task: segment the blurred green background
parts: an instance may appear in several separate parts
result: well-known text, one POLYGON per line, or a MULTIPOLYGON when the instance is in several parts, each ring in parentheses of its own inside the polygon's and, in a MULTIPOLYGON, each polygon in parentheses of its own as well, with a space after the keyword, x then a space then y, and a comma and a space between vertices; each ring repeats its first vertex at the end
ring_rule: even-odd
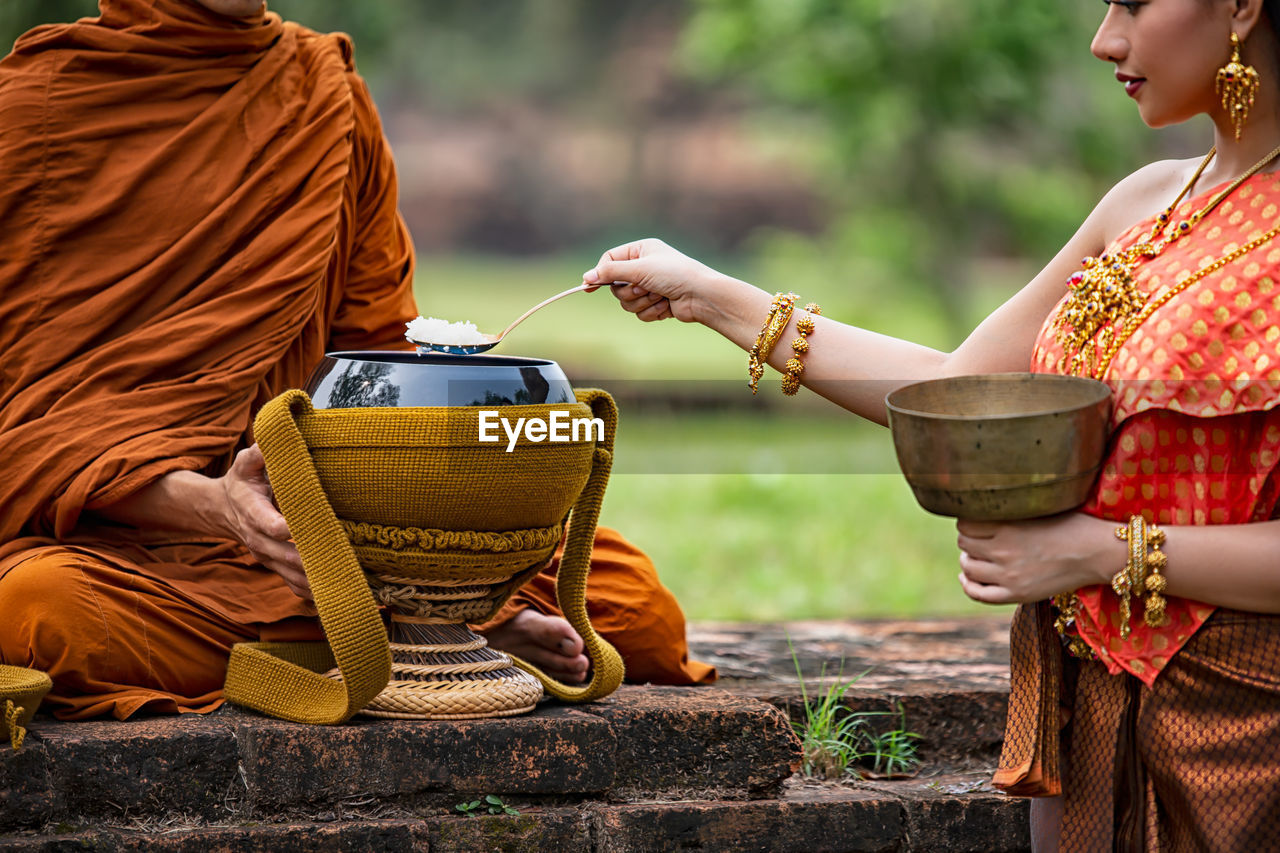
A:
MULTIPOLYGON (((1088 55, 1089 40, 1106 7, 1093 3, 1012 3, 993 0, 490 0, 268 0, 271 10, 316 29, 351 33, 400 169, 402 208, 420 252, 416 288, 422 313, 498 330, 534 302, 574 284, 607 248, 630 239, 654 235, 740 278, 820 302, 829 316, 947 350, 1048 260, 1115 180, 1154 158, 1197 155, 1209 143, 1207 126, 1149 132, 1105 65, 1088 55)), ((640 324, 599 293, 567 299, 524 324, 503 350, 558 359, 575 382, 609 387, 622 404, 618 457, 604 518, 646 549, 693 619, 804 619, 992 612, 966 600, 958 587, 954 524, 919 510, 895 469, 889 435, 807 394, 785 399, 774 383, 753 399, 745 386, 745 355, 707 330, 675 323, 640 324)), ((94 0, 2 0, 0 36, 7 44, 30 26, 97 14, 94 0)))

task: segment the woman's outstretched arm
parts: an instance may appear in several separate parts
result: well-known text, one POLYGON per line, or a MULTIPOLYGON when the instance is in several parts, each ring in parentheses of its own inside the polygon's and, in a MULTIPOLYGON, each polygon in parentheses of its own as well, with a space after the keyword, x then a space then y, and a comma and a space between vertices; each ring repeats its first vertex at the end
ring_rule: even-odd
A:
MULTIPOLYGON (((883 400, 886 393, 903 384, 943 376, 1028 370, 1034 339, 1049 312, 1065 291, 1065 280, 1094 245, 1081 249, 1079 235, 1030 283, 983 321, 955 351, 948 353, 850 325, 828 317, 816 317, 801 379, 806 387, 858 415, 883 424, 886 418, 883 400)), ((612 249, 584 279, 589 282, 628 282, 613 289, 625 309, 648 321, 673 316, 687 322, 697 322, 723 335, 745 351, 751 348, 770 309, 772 294, 706 267, 658 240, 644 240, 612 249)), ((768 363, 781 372, 791 353, 789 342, 798 336, 795 323, 802 315, 802 297, 768 363)))
MULTIPOLYGON (((833 318, 817 317, 802 377, 803 385, 850 411, 882 424, 886 421, 884 395, 907 383, 946 376, 1028 370, 1035 339, 1048 314, 1065 293, 1066 279, 1079 268, 1082 257, 1098 254, 1119 231, 1169 202, 1171 163, 1160 163, 1136 172, 1110 191, 1067 244, 1033 280, 985 319, 955 351, 948 353, 853 326, 833 318)), ((671 317, 708 326, 744 350, 750 350, 769 311, 772 295, 755 286, 722 274, 657 240, 647 238, 606 251, 597 266, 583 274, 586 283, 614 284, 613 291, 625 309, 647 322, 671 317)), ((768 362, 780 371, 791 354, 788 343, 797 336, 795 322, 802 314, 803 297, 768 362)))

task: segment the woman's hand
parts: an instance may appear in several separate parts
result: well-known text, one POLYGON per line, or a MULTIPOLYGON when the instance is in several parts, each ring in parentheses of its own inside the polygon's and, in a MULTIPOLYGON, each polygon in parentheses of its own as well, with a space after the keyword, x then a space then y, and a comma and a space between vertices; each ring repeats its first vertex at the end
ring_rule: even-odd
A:
POLYGON ((309 601, 312 597, 300 556, 291 539, 287 523, 274 504, 271 489, 266 476, 265 461, 257 444, 239 452, 227 473, 215 481, 221 488, 226 503, 225 522, 229 535, 243 543, 257 561, 278 574, 296 595, 309 601))
POLYGON ((1126 545, 1115 536, 1116 523, 1077 512, 1071 512, 1043 519, 1015 522, 984 522, 961 520, 957 522, 961 572, 959 578, 965 593, 974 600, 988 604, 1033 603, 1092 584, 1107 583, 1125 565, 1127 553, 1126 545))
POLYGON ((684 322, 701 322, 707 291, 726 278, 707 266, 683 254, 657 239, 645 239, 611 249, 602 256, 597 266, 583 274, 584 283, 610 285, 625 310, 645 321, 661 320, 673 316, 684 322))

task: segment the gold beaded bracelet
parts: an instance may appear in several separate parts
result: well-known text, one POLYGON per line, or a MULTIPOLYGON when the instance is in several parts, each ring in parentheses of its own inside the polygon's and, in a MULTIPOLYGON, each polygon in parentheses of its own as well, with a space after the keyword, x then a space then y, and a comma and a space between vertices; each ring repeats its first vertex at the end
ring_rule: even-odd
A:
POLYGON ((792 396, 796 394, 800 387, 800 377, 803 373, 805 366, 801 358, 809 350, 808 336, 814 332, 816 326, 813 317, 821 314, 821 307, 816 303, 808 303, 805 307, 806 314, 797 321, 796 325, 799 336, 790 343, 794 354, 785 364, 786 374, 782 381, 782 390, 785 395, 792 396))
POLYGON ((1166 532, 1154 526, 1148 527, 1148 541, 1153 551, 1147 556, 1147 565, 1150 571, 1144 580, 1144 587, 1147 593, 1144 621, 1149 627, 1156 628, 1163 627, 1169 623, 1169 618, 1165 612, 1167 601, 1163 594, 1167 587, 1167 578, 1161 573, 1167 567, 1167 555, 1159 549, 1166 541, 1166 532))
POLYGON ((769 312, 753 346, 749 352, 748 365, 749 378, 748 382, 753 394, 757 394, 759 381, 763 375, 768 358, 789 322, 798 295, 793 292, 785 294, 779 292, 774 295, 769 312))

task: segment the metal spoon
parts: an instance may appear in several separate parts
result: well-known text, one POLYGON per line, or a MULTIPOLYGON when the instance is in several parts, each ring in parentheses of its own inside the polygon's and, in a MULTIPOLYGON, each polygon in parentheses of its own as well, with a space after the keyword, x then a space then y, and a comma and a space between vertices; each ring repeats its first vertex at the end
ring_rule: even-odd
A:
POLYGON ((498 335, 485 334, 485 343, 463 345, 445 344, 411 340, 417 347, 420 354, 441 353, 460 355, 471 355, 485 352, 495 347, 517 326, 538 310, 566 296, 600 286, 600 285, 584 283, 557 294, 535 305, 511 323, 498 335))

